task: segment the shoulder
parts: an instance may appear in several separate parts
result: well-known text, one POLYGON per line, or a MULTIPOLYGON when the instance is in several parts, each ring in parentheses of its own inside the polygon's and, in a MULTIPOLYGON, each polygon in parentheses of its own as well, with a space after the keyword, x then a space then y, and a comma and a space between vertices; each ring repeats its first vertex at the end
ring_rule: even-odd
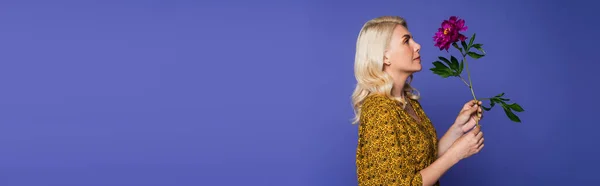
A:
POLYGON ((374 95, 369 95, 364 101, 361 107, 361 117, 369 118, 378 117, 394 116, 393 111, 399 108, 400 108, 397 101, 384 95, 380 94, 372 94, 374 95))
POLYGON ((392 107, 397 106, 397 101, 390 98, 389 97, 382 94, 373 94, 366 97, 362 105, 362 109, 378 108, 385 107, 392 107))

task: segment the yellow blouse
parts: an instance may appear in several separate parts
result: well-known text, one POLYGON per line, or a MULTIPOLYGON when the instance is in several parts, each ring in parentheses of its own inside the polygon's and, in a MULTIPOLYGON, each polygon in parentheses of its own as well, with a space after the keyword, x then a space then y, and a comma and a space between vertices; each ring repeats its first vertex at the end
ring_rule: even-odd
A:
MULTIPOLYGON (((399 102, 383 95, 371 95, 364 100, 361 111, 359 126, 359 135, 356 156, 357 175, 359 186, 383 185, 422 186, 422 178, 419 171, 427 167, 435 161, 437 157, 437 145, 438 141, 435 129, 426 115, 418 101, 410 100, 409 102, 414 110, 419 120, 416 120, 406 111, 401 107, 399 102)), ((435 185, 440 185, 438 181, 435 185)))

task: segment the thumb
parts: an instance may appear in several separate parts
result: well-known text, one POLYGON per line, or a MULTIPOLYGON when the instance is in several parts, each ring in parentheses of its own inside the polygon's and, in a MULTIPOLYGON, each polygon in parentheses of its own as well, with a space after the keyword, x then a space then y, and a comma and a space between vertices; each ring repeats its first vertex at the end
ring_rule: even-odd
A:
POLYGON ((462 109, 462 110, 466 110, 473 107, 473 106, 477 106, 476 105, 475 101, 477 100, 472 100, 470 101, 465 104, 464 105, 462 109))
POLYGON ((475 106, 466 110, 463 110, 460 115, 459 115, 457 119, 459 118, 464 122, 468 122, 472 116, 474 112, 478 110, 478 107, 475 106))
POLYGON ((472 114, 478 110, 479 108, 479 106, 474 106, 465 111, 465 114, 471 115, 472 114))

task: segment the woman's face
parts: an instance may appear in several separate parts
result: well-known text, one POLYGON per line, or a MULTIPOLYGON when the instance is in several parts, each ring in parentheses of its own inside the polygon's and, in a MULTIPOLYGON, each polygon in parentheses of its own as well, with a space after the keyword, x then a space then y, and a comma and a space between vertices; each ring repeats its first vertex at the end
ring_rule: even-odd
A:
POLYGON ((394 30, 388 49, 385 54, 384 65, 389 73, 399 73, 405 75, 409 75, 422 69, 421 61, 419 52, 421 47, 417 42, 413 40, 412 36, 409 32, 404 26, 398 25, 394 30))

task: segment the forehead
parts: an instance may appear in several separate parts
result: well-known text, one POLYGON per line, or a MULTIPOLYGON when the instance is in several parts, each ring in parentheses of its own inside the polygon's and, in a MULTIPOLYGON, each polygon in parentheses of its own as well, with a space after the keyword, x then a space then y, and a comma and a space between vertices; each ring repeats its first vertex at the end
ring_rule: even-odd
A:
POLYGON ((397 35, 402 36, 408 34, 410 35, 410 33, 404 26, 398 25, 397 25, 394 30, 394 34, 397 35))

